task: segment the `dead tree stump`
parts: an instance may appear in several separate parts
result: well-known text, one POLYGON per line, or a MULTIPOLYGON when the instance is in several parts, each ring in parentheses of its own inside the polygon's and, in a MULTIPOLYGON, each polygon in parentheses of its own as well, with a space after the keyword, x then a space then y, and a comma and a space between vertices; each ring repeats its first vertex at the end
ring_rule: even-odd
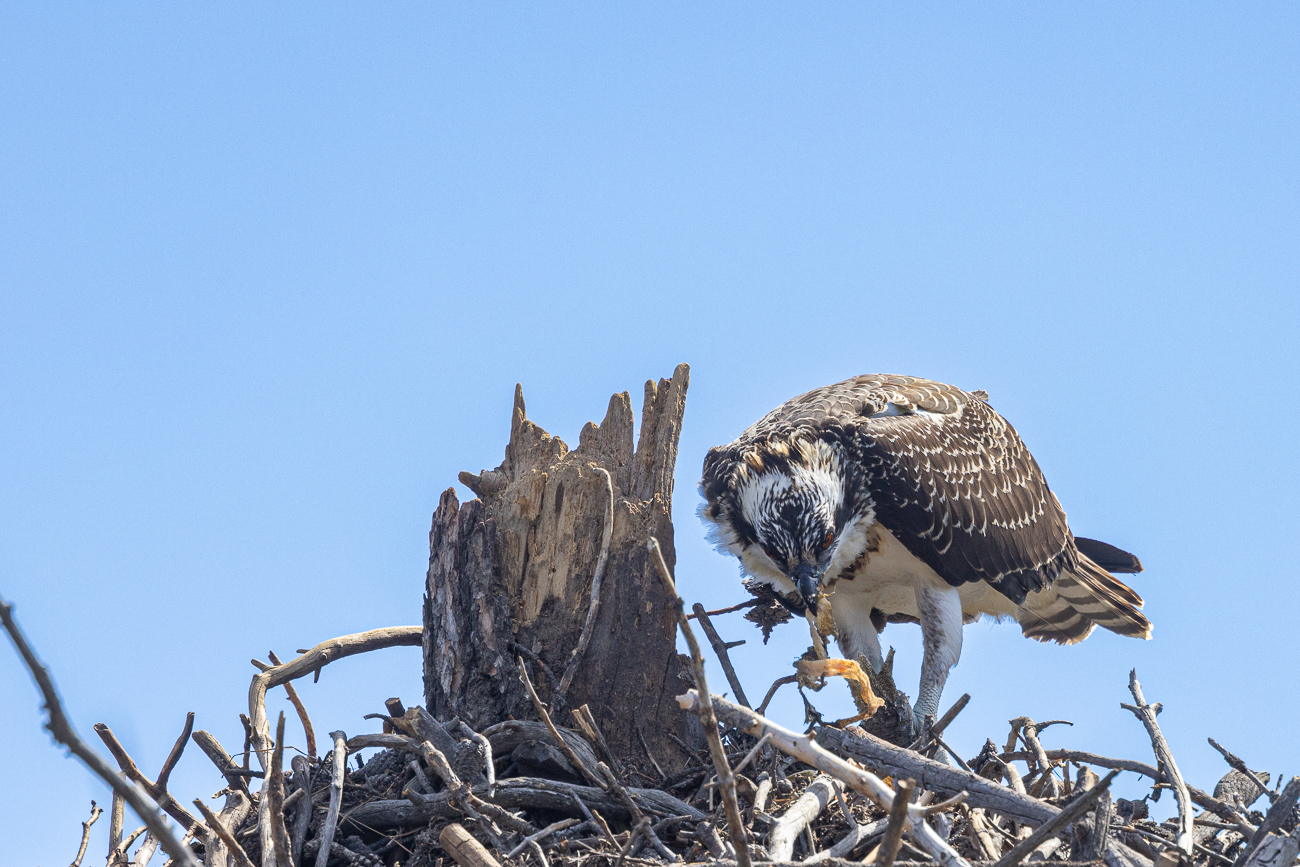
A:
POLYGON ((587 423, 574 451, 527 419, 521 388, 516 389, 510 440, 499 468, 459 479, 479 496, 461 506, 451 488, 443 493, 433 518, 424 614, 424 680, 428 710, 441 719, 458 716, 477 730, 509 718, 536 719, 535 709, 520 681, 516 658, 522 657, 543 700, 549 703, 557 724, 574 726, 568 710, 588 704, 616 759, 648 773, 655 762, 668 774, 685 766, 682 743, 695 744, 700 728, 674 701, 691 683, 675 648, 675 624, 645 545, 649 536, 657 536, 670 566, 675 562, 671 510, 674 469, 690 369, 682 363, 671 379, 646 382, 639 441, 633 449, 633 417, 627 392, 612 396, 602 424, 587 423), (607 546, 588 645, 575 657, 591 605, 593 580, 607 546), (571 681, 563 691, 560 684, 572 662, 571 681))

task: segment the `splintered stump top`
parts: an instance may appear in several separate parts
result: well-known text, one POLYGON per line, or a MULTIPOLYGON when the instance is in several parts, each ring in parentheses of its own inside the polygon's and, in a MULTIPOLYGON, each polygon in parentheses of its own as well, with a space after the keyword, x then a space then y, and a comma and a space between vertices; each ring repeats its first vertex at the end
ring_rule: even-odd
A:
POLYGON ((698 724, 677 706, 675 696, 691 685, 675 649, 674 621, 644 542, 656 535, 670 566, 674 561, 671 501, 674 469, 690 369, 682 363, 670 380, 646 383, 639 440, 634 447, 632 406, 627 392, 612 396, 602 424, 587 423, 574 450, 527 419, 521 390, 517 387, 510 436, 503 463, 495 469, 459 477, 479 498, 461 505, 451 489, 443 493, 432 523, 424 623, 425 690, 428 709, 441 719, 456 715, 477 729, 509 718, 537 718, 520 680, 516 658, 523 658, 537 687, 560 724, 570 723, 567 709, 588 705, 617 762, 650 772, 655 763, 670 774, 688 758, 682 746, 697 742, 698 724), (593 579, 600 585, 593 601, 593 579))

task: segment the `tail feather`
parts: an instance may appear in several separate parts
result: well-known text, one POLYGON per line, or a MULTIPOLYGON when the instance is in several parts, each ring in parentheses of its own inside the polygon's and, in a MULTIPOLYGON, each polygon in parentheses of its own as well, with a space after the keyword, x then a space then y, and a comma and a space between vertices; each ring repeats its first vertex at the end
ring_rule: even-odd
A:
POLYGON ((1151 624, 1138 609, 1143 603, 1140 596, 1120 582, 1085 555, 1080 554, 1078 568, 1074 571, 1063 574, 1048 588, 1032 595, 1018 611, 1016 617, 1027 637, 1071 645, 1081 640, 1097 625, 1122 635, 1146 639, 1151 635, 1151 624))

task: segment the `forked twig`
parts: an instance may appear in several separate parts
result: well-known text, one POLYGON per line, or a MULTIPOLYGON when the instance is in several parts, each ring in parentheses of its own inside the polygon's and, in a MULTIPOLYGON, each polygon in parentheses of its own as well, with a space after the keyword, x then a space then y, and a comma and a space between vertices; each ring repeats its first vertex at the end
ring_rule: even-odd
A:
POLYGON ((696 602, 692 607, 694 618, 698 621, 722 666, 725 675, 737 701, 745 707, 751 707, 729 657, 727 644, 722 640, 713 625, 703 605, 696 602))
POLYGON ((87 849, 88 845, 91 827, 99 817, 103 810, 97 806, 96 802, 92 799, 90 817, 82 823, 82 837, 77 855, 71 863, 70 867, 79 867, 87 849))
POLYGON ((1137 705, 1120 704, 1123 708, 1132 712, 1146 727, 1158 762, 1163 768, 1174 792, 1178 804, 1179 820, 1176 844, 1183 853, 1190 858, 1193 852, 1193 826, 1192 805, 1188 789, 1156 720, 1159 706, 1147 705, 1134 669, 1130 671, 1129 688, 1137 705))
POLYGON ((137 782, 125 779, 79 737, 64 713, 57 691, 47 670, 39 661, 12 616, 12 607, 0 598, 0 620, 32 675, 42 695, 49 718, 45 726, 57 741, 64 745, 97 775, 123 796, 140 817, 145 821, 148 828, 161 842, 164 850, 184 867, 201 867, 192 851, 184 845, 167 823, 163 813, 137 782))
POLYGON ((1041 825, 1030 835, 1018 843, 998 860, 993 867, 1014 867, 1042 844, 1058 833, 1069 824, 1087 813, 1101 796, 1108 790, 1112 781, 1120 772, 1113 769, 1106 777, 1066 806, 1056 815, 1041 825))

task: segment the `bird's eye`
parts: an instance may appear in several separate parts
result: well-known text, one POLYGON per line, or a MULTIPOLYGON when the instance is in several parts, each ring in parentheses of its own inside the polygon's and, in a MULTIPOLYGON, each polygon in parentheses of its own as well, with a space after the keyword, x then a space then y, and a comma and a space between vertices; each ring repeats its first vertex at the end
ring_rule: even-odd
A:
POLYGON ((835 535, 833 531, 828 531, 822 543, 822 549, 826 550, 834 543, 835 535))
POLYGON ((775 549, 770 545, 765 544, 761 546, 767 556, 775 562, 778 558, 775 549))

